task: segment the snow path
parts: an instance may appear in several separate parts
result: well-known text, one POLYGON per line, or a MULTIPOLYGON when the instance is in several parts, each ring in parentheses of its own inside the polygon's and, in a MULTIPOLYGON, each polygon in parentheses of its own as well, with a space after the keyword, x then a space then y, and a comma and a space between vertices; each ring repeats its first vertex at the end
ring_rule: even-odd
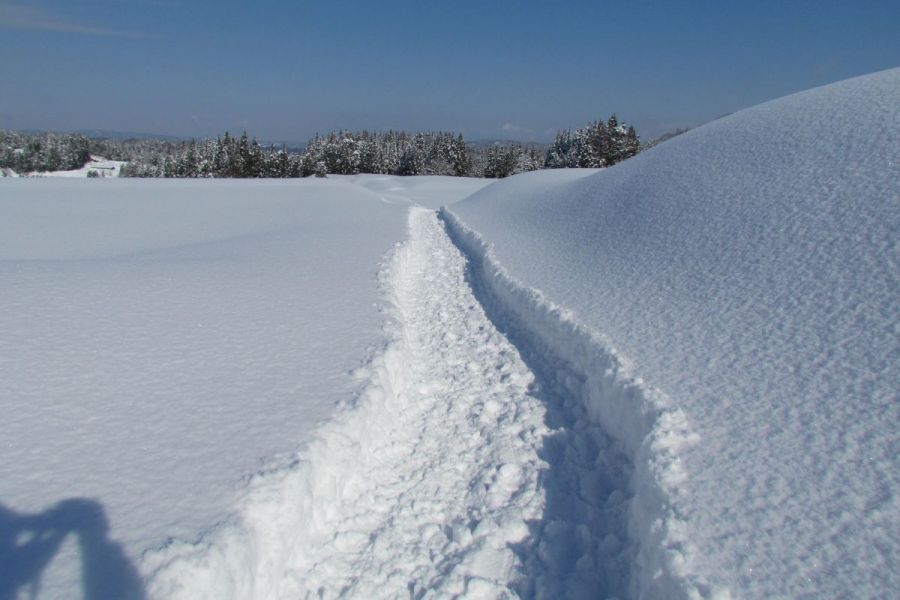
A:
POLYGON ((528 536, 527 520, 540 516, 543 498, 537 484, 541 463, 536 451, 545 432, 541 402, 527 393, 534 378, 508 342, 493 328, 465 283, 465 263, 431 211, 413 208, 410 215, 410 241, 394 257, 394 300, 401 326, 404 379, 396 391, 396 403, 387 406, 383 443, 364 455, 358 472, 366 478, 355 482, 333 524, 335 544, 308 558, 308 571, 301 576, 309 590, 329 588, 367 595, 377 592, 393 597, 430 588, 456 594, 506 584, 518 564, 510 545, 528 536))
POLYGON ((414 206, 409 212, 409 240, 396 248, 386 265, 383 280, 393 312, 387 326, 393 342, 358 376, 370 382, 357 403, 323 428, 316 441, 292 468, 262 476, 250 486, 240 512, 242 522, 212 531, 199 545, 173 544, 144 558, 153 597, 279 598, 284 597, 493 597, 579 597, 623 591, 628 572, 615 557, 624 552, 625 492, 595 473, 602 444, 593 431, 566 430, 565 405, 542 386, 515 347, 493 326, 470 287, 466 261, 433 211, 414 206))

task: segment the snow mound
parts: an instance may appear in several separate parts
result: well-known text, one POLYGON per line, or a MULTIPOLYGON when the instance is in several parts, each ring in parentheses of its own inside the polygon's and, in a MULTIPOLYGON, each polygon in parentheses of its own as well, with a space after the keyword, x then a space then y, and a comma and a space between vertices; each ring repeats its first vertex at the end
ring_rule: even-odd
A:
POLYGON ((643 597, 777 596, 886 597, 900 587, 900 475, 896 423, 900 421, 897 306, 900 211, 900 68, 826 86, 763 104, 693 130, 614 167, 595 174, 530 173, 498 183, 441 212, 454 238, 469 256, 501 324, 524 341, 617 443, 632 462, 629 528, 634 555, 631 594, 643 597))

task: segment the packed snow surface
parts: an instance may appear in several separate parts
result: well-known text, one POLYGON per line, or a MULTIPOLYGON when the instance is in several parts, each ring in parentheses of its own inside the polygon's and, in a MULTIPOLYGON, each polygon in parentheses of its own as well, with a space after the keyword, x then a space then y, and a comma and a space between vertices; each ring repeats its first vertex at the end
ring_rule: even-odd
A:
POLYGON ((900 372, 898 340, 900 273, 900 69, 896 69, 834 84, 760 105, 695 129, 625 162, 595 174, 531 173, 498 183, 441 212, 454 238, 470 257, 487 299, 498 305, 496 322, 544 358, 550 375, 584 403, 592 421, 601 425, 631 462, 629 534, 634 545, 630 594, 649 597, 723 596, 750 597, 892 597, 900 587, 900 372))

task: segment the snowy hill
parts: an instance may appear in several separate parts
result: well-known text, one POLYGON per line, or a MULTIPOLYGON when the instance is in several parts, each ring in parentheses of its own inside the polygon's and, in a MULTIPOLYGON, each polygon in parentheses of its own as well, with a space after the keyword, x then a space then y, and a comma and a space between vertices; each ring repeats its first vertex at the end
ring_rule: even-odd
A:
POLYGON ((630 482, 629 534, 633 552, 630 593, 648 597, 734 596, 741 597, 890 597, 900 588, 900 472, 897 425, 900 420, 898 319, 900 212, 900 69, 853 79, 772 101, 692 130, 611 169, 570 180, 550 172, 527 173, 493 185, 442 211, 452 235, 473 261, 473 279, 494 319, 556 384, 583 403, 589 420, 603 429, 627 457, 630 482))

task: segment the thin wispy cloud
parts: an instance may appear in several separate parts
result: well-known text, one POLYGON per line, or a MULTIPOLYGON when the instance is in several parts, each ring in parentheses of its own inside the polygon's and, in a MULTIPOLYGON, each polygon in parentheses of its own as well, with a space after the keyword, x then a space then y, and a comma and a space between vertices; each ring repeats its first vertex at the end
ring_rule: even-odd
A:
POLYGON ((532 133, 533 130, 522 126, 507 122, 502 125, 501 129, 506 132, 521 133, 532 133))
POLYGON ((0 2, 0 28, 34 30, 100 36, 135 38, 150 38, 158 36, 149 33, 91 26, 69 20, 45 10, 38 8, 7 2, 0 2))

